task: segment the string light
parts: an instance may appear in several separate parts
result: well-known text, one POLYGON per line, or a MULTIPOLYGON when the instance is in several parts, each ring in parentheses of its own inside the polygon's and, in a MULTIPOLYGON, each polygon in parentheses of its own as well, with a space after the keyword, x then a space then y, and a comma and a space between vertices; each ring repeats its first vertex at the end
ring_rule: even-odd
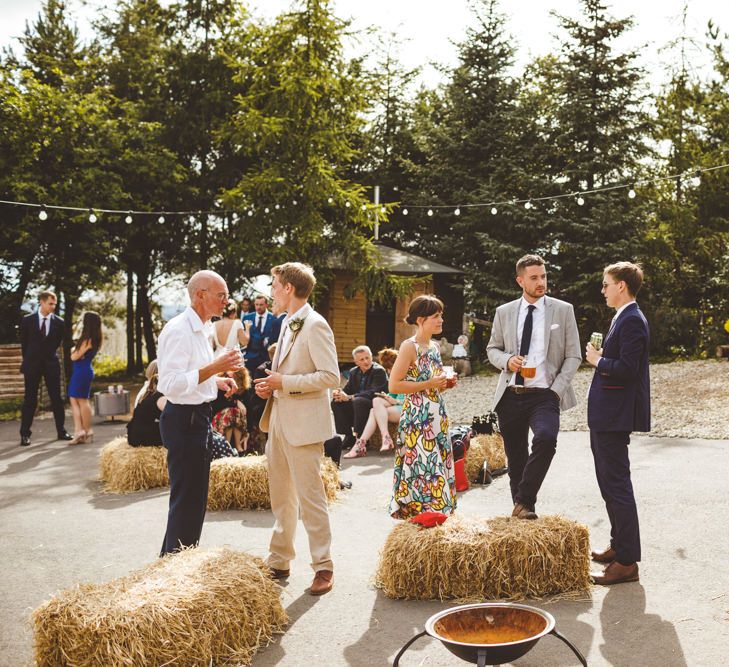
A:
POLYGON ((456 208, 454 212, 455 217, 456 216, 460 216, 461 210, 460 212, 460 208, 456 208))
POLYGON ((528 210, 532 208, 533 205, 532 205, 531 201, 526 201, 524 204, 524 208, 528 210))
POLYGON ((498 211, 496 207, 492 207, 491 209, 491 213, 492 215, 496 215, 498 211))
POLYGON ((383 205, 383 207, 381 207, 380 212, 382 214, 386 214, 386 209, 383 205))
POLYGON ((280 205, 277 203, 274 208, 276 209, 274 210, 278 210, 280 209, 280 205))
POLYGON ((349 201, 346 201, 345 204, 346 207, 349 208, 350 208, 351 205, 349 201))
POLYGON ((158 218, 158 223, 160 224, 164 224, 165 220, 165 219, 164 215, 160 215, 158 218))
POLYGON ((628 196, 630 199, 634 199, 636 197, 636 193, 634 189, 633 188, 629 188, 631 189, 628 192, 628 196))
POLYGON ((248 210, 248 214, 247 212, 248 217, 252 217, 254 213, 253 214, 253 210, 248 210))
MULTIPOLYGON (((133 220, 131 213, 131 211, 126 215, 125 220, 126 224, 131 224, 133 220)), ((191 217, 191 223, 193 220, 192 215, 191 217)))
POLYGON ((40 212, 39 212, 38 216, 41 221, 43 221, 47 220, 48 216, 48 215, 44 208, 41 208, 40 212))
POLYGON ((428 209, 427 214, 427 215, 431 217, 435 214, 434 213, 432 209, 428 209))
POLYGON ((94 223, 97 221, 97 217, 93 211, 91 209, 88 219, 90 223, 94 223))
POLYGON ((293 206, 297 206, 298 203, 296 199, 295 198, 292 202, 293 206))
POLYGON ((329 204, 332 204, 333 202, 333 198, 331 197, 330 196, 327 200, 329 204))
POLYGON ((270 211, 271 210, 267 207, 264 208, 264 213, 268 214, 270 211))
POLYGON ((366 204, 362 204, 361 207, 361 209, 362 211, 366 211, 367 207, 366 204))
POLYGON ((408 209, 406 208, 404 208, 402 212, 404 216, 407 216, 408 214, 408 209))
POLYGON ((577 197, 576 202, 579 206, 583 206, 585 202, 584 198, 581 195, 577 197))

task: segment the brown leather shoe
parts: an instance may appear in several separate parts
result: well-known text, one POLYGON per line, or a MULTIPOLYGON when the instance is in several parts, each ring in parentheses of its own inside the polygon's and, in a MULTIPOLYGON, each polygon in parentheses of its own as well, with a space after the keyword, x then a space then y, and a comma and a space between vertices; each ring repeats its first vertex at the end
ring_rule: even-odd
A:
POLYGON ((321 570, 316 572, 316 573, 309 590, 309 594, 315 596, 324 595, 333 589, 333 572, 328 570, 321 570))
POLYGON ((623 565, 616 561, 612 561, 605 569, 603 573, 591 573, 591 577, 594 583, 598 585, 610 585, 628 582, 639 581, 639 570, 637 562, 630 565, 623 565))
POLYGON ((268 573, 271 578, 276 579, 281 579, 288 578, 290 574, 290 569, 277 569, 272 567, 268 567, 268 573))
POLYGON ((537 514, 523 505, 519 503, 515 504, 512 514, 512 517, 514 517, 522 519, 533 520, 538 518, 537 514))
POLYGON ((591 556, 592 560, 599 563, 603 563, 607 564, 615 560, 616 556, 615 550, 610 546, 602 552, 592 551, 591 556))

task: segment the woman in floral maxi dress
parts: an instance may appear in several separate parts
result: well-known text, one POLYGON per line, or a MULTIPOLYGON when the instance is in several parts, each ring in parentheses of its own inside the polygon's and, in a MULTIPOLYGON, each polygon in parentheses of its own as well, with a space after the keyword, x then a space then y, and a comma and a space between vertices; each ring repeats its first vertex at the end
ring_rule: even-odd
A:
POLYGON ((427 511, 450 514, 456 510, 456 495, 453 456, 448 434, 448 418, 441 392, 445 390, 447 381, 444 374, 438 346, 430 338, 442 332, 443 303, 433 295, 422 295, 412 301, 406 323, 418 326, 415 336, 403 342, 391 373, 389 388, 390 392, 406 394, 399 424, 393 483, 393 494, 389 508, 392 518, 407 519, 427 511))

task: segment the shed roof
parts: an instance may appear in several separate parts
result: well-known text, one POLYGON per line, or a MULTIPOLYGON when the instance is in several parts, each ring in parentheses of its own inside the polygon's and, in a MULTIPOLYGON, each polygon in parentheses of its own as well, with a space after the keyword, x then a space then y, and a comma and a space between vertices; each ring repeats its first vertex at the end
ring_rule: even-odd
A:
POLYGON ((408 274, 459 274, 463 271, 433 261, 406 251, 379 244, 377 244, 376 249, 379 256, 379 266, 391 273, 408 274))

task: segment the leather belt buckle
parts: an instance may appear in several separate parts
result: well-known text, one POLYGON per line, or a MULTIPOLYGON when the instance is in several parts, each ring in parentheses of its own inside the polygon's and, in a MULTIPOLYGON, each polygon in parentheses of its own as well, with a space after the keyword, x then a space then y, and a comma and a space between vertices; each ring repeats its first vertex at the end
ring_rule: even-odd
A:
POLYGON ((522 394, 527 393, 527 388, 521 385, 510 385, 509 388, 512 391, 517 395, 521 395, 522 394))

